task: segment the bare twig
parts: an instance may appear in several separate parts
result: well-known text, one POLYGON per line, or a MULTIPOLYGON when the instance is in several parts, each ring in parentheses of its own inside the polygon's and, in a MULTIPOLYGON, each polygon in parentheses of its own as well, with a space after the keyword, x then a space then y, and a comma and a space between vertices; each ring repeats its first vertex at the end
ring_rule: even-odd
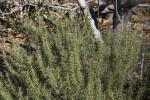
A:
MULTIPOLYGON (((67 4, 57 5, 52 4, 48 5, 44 4, 45 5, 41 5, 41 7, 43 7, 48 8, 46 7, 51 8, 52 8, 64 10, 67 11, 65 10, 70 11, 75 11, 80 7, 75 3, 65 3, 67 4), (68 6, 71 6, 73 8, 68 8, 68 6)), ((17 7, 15 9, 8 13, 4 12, 3 13, 0 9, 0 13, 2 16, 3 17, 7 16, 5 15, 10 15, 19 11, 20 11, 21 19, 23 16, 23 8, 27 6, 31 7, 30 6, 36 7, 40 7, 39 6, 38 4, 35 4, 24 2, 24 4, 21 4, 17 5, 17 7)), ((11 3, 9 1, 6 2, 11 3)), ((12 4, 12 1, 11 2, 12 4)))

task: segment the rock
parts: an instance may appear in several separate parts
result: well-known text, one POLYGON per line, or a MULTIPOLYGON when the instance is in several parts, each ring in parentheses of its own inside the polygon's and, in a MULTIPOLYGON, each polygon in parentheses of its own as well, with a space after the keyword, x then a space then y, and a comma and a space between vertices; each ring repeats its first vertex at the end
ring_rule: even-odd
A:
POLYGON ((149 22, 145 22, 144 24, 146 25, 150 25, 150 20, 149 22))
POLYGON ((149 22, 150 21, 150 17, 148 16, 141 15, 143 16, 139 15, 132 15, 131 18, 131 22, 136 23, 140 23, 149 22))
POLYGON ((97 18, 98 22, 102 22, 103 19, 101 18, 97 18))
POLYGON ((139 15, 150 16, 150 7, 149 9, 147 8, 136 8, 134 12, 134 15, 139 15))
POLYGON ((107 25, 105 24, 111 24, 113 22, 110 20, 106 20, 104 19, 102 20, 103 24, 107 25))
POLYGON ((114 10, 114 6, 115 5, 111 4, 110 5, 106 7, 110 10, 114 10))
POLYGON ((106 8, 100 13, 107 13, 111 11, 107 8, 106 8))
POLYGON ((95 0, 95 3, 101 5, 103 5, 107 3, 107 2, 100 0, 99 1, 98 3, 98 0, 95 0))
POLYGON ((113 18, 113 13, 106 13, 105 18, 107 20, 112 20, 113 18))

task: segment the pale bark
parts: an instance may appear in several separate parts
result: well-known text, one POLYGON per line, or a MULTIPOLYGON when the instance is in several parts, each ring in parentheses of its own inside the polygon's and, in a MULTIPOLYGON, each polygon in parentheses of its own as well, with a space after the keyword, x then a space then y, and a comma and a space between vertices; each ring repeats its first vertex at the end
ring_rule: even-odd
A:
POLYGON ((96 17, 93 12, 92 8, 89 9, 89 8, 86 2, 84 1, 86 0, 77 0, 79 5, 80 6, 82 11, 83 11, 84 15, 88 17, 92 30, 95 38, 99 41, 103 43, 102 37, 102 33, 100 29, 99 30, 98 26, 97 22, 98 24, 96 17))

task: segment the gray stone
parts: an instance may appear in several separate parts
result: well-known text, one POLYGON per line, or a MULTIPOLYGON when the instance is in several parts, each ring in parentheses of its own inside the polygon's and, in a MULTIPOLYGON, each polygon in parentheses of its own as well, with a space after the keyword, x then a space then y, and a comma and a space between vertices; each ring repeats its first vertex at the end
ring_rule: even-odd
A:
POLYGON ((105 19, 110 20, 111 18, 111 21, 113 17, 113 13, 108 13, 105 15, 105 19))

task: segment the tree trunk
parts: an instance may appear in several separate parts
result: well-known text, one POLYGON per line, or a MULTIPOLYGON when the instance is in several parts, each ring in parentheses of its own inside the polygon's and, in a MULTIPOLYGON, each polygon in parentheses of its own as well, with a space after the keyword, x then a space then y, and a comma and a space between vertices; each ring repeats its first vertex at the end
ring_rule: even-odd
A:
POLYGON ((85 17, 86 16, 87 16, 89 20, 93 33, 95 38, 99 41, 103 43, 102 36, 102 32, 98 25, 98 21, 97 20, 94 12, 91 6, 89 10, 89 8, 86 2, 84 1, 86 0, 77 0, 79 5, 80 6, 82 11, 83 11, 85 17))
POLYGON ((115 33, 118 34, 119 30, 120 22, 122 18, 122 17, 125 13, 127 15, 123 18, 124 20, 123 25, 126 26, 128 21, 129 21, 129 19, 131 16, 136 6, 143 2, 145 0, 128 0, 123 4, 121 4, 121 0, 116 0, 115 3, 115 8, 113 20, 113 28, 115 33))

